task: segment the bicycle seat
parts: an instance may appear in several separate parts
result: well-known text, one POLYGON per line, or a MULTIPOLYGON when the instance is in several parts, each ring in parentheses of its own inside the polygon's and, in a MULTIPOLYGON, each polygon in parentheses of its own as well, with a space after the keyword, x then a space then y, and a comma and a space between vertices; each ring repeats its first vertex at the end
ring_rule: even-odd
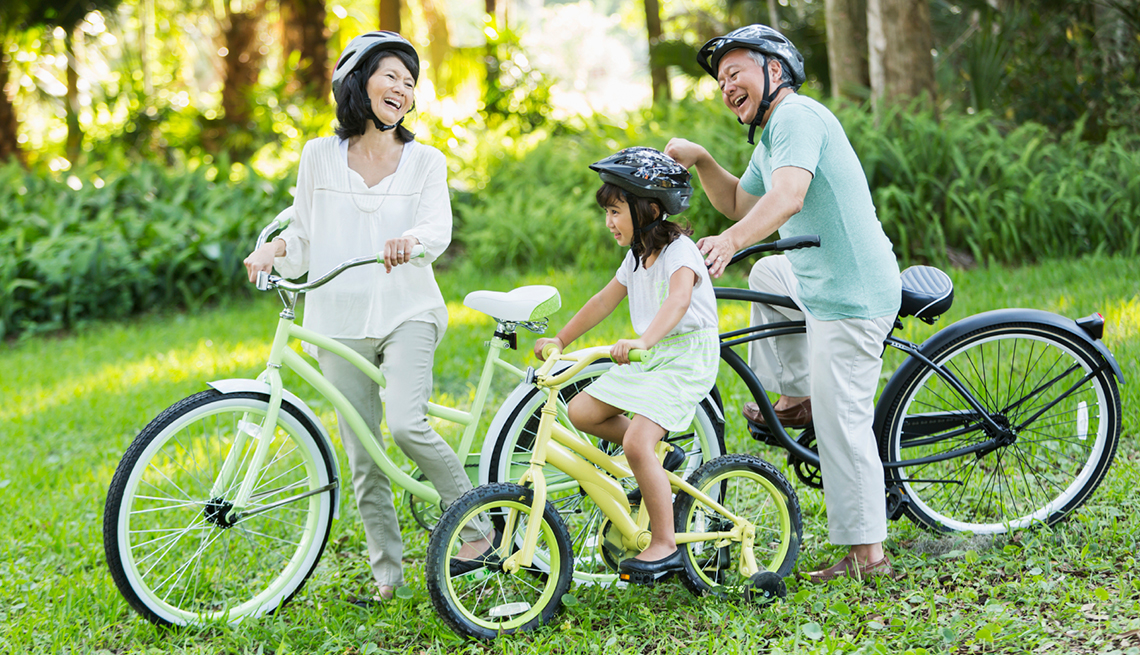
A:
POLYGON ((475 291, 468 294, 462 303, 466 306, 501 321, 535 321, 548 317, 561 307, 560 295, 556 287, 545 285, 532 285, 516 288, 508 292, 500 292, 484 290, 475 291))
POLYGON ((953 283, 949 276, 938 268, 927 266, 911 266, 901 273, 902 297, 899 317, 914 316, 930 324, 951 307, 953 300, 953 283))

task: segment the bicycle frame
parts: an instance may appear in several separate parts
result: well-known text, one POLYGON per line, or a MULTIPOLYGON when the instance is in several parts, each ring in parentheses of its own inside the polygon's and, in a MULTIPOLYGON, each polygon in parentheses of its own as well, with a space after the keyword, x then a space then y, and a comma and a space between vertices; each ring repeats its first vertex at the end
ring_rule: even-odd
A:
MULTIPOLYGON (((769 429, 782 447, 798 458, 814 466, 819 466, 819 457, 817 453, 799 443, 789 435, 776 416, 775 411, 766 391, 754 372, 731 347, 777 336, 806 333, 805 321, 785 321, 735 330, 721 334, 721 357, 743 381, 757 403, 769 429)), ((980 422, 985 424, 988 434, 1003 435, 1010 429, 999 426, 969 390, 947 369, 934 363, 921 352, 920 346, 888 334, 883 347, 892 347, 905 353, 923 366, 931 369, 971 406, 975 413, 972 417, 954 417, 956 422, 980 422)), ((928 457, 882 464, 887 469, 904 468, 957 458, 967 454, 993 449, 1001 446, 1001 437, 997 436, 975 444, 928 457)), ((789 297, 736 288, 714 288, 717 299, 736 300, 799 309, 789 297)), ((956 433, 951 432, 940 436, 939 440, 953 437, 956 433)))
MULTIPOLYGON (((536 374, 536 384, 549 395, 543 408, 530 465, 518 482, 522 485, 530 484, 534 490, 531 516, 541 516, 546 505, 547 489, 543 467, 548 463, 570 476, 595 503, 621 534, 623 546, 628 549, 642 550, 649 545, 648 512, 639 512, 635 521, 627 496, 618 479, 633 476, 625 456, 611 456, 557 422, 559 388, 585 366, 609 354, 609 346, 586 349, 566 355, 553 354, 536 374), (547 376, 556 361, 577 361, 572 367, 554 376, 547 376)), ((751 576, 759 571, 752 549, 756 528, 748 521, 733 514, 717 502, 670 471, 665 471, 671 488, 686 493, 731 521, 734 527, 729 531, 676 534, 677 544, 726 540, 741 541, 744 545, 740 570, 744 575, 751 576)), ((522 548, 504 560, 503 569, 513 572, 532 565, 541 522, 532 520, 528 524, 522 548)), ((519 511, 511 510, 506 521, 505 533, 510 535, 518 518, 519 511)), ((659 441, 658 458, 663 458, 668 445, 659 441)))
MULTIPOLYGON (((256 449, 245 467, 256 471, 264 462, 276 423, 284 391, 280 368, 286 367, 296 373, 315 390, 329 400, 340 415, 359 437, 365 450, 392 482, 430 503, 437 503, 441 500, 433 487, 415 479, 395 465, 381 446, 378 438, 351 404, 318 370, 288 345, 293 339, 312 344, 346 359, 383 388, 387 383, 380 369, 355 352, 335 340, 297 325, 291 307, 281 311, 266 368, 258 380, 268 383, 270 390, 269 407, 264 421, 255 434, 243 429, 235 440, 213 487, 217 494, 229 486, 241 467, 237 459, 245 450, 246 440, 252 436, 259 439, 256 449)), ((512 347, 507 340, 497 335, 491 339, 471 408, 465 411, 429 402, 427 415, 464 426, 457 454, 463 463, 471 456, 476 432, 484 410, 496 369, 501 369, 520 378, 524 376, 524 371, 501 358, 502 350, 512 347)), ((250 476, 245 476, 232 506, 237 518, 243 517, 241 510, 249 504, 255 480, 250 476)), ((328 489, 323 488, 310 490, 281 502, 290 502, 328 489)), ((510 329, 499 322, 496 332, 505 333, 510 329)))

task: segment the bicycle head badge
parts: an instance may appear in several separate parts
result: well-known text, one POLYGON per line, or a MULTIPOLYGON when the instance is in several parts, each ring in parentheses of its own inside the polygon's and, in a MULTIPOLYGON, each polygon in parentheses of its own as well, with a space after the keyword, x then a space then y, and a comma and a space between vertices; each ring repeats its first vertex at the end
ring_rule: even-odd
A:
POLYGON ((790 40, 771 27, 760 24, 754 24, 734 30, 726 35, 709 40, 699 51, 697 57, 698 63, 708 74, 717 80, 721 59, 729 52, 740 47, 758 52, 766 58, 776 56, 785 74, 792 81, 784 81, 770 91, 771 84, 767 66, 762 66, 764 78, 764 88, 759 107, 749 125, 748 143, 754 145, 754 133, 780 90, 784 88, 799 89, 806 79, 803 56, 790 40))

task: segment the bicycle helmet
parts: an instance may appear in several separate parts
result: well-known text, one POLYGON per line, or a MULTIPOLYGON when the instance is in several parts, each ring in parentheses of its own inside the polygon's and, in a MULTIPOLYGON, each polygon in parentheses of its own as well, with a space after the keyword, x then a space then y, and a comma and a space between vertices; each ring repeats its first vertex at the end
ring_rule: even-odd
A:
MULTIPOLYGON (((358 36, 352 39, 340 56, 333 70, 332 81, 332 89, 335 98, 339 98, 341 85, 349 75, 356 71, 370 53, 377 49, 402 51, 411 56, 416 65, 413 76, 418 83, 419 56, 417 52, 410 42, 399 34, 391 31, 373 31, 358 36)), ((381 131, 394 129, 402 120, 393 125, 384 124, 368 109, 369 117, 381 131)))
POLYGON ((667 215, 676 215, 688 209, 692 190, 689 172, 669 156, 653 148, 647 147, 631 147, 622 150, 589 166, 591 170, 598 172, 603 182, 611 183, 637 196, 648 197, 659 201, 667 215))
POLYGON ((598 172, 603 182, 610 183, 635 196, 653 199, 660 203, 665 211, 657 219, 643 226, 635 203, 628 203, 634 231, 631 247, 637 261, 641 261, 644 248, 641 236, 664 221, 670 216, 679 214, 688 208, 692 190, 689 172, 672 158, 651 147, 629 147, 590 165, 590 169, 598 172))
POLYGON ((764 67, 764 91, 759 108, 750 125, 748 140, 750 144, 754 143, 754 132, 779 91, 784 88, 798 89, 806 80, 803 56, 791 41, 774 29, 765 25, 755 24, 734 30, 726 35, 710 39, 698 52, 697 59, 700 66, 715 79, 718 78, 720 60, 730 51, 739 48, 754 50, 768 57, 776 57, 780 62, 782 67, 790 74, 792 81, 782 83, 769 93, 770 83, 767 67, 764 67))

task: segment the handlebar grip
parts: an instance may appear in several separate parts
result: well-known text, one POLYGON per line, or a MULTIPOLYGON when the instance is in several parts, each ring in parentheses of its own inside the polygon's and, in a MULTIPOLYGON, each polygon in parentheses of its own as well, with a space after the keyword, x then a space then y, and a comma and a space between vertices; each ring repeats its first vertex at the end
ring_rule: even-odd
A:
POLYGON ((548 343, 542 350, 542 358, 545 362, 553 355, 561 351, 556 344, 552 343, 548 343))
POLYGON ((257 275, 256 288, 261 291, 264 291, 268 289, 268 283, 269 273, 266 271, 259 271, 257 275))
POLYGON ((784 251, 795 250, 805 248, 819 247, 821 243, 820 238, 816 235, 804 235, 777 240, 773 244, 773 249, 777 251, 784 251))
POLYGON ((641 362, 649 356, 650 350, 633 349, 635 350, 630 350, 628 354, 630 362, 641 362))
MULTIPOLYGON (((426 247, 422 244, 417 244, 412 247, 410 258, 418 258, 426 256, 426 247)), ((384 263, 384 256, 383 252, 379 252, 376 259, 377 263, 384 263)))

